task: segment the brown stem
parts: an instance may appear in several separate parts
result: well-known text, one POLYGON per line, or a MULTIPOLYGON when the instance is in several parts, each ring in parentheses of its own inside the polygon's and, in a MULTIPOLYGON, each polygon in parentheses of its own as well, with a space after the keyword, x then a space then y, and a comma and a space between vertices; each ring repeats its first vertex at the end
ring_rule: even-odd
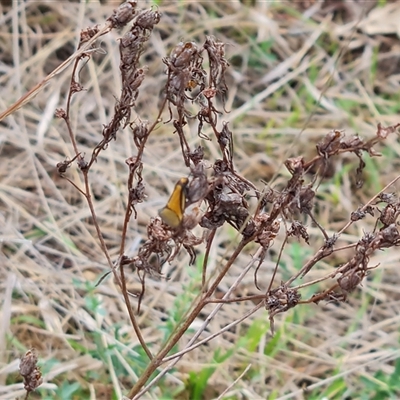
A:
POLYGON ((64 120, 67 126, 68 131, 74 150, 75 156, 77 157, 81 157, 79 152, 78 149, 76 141, 75 136, 72 131, 71 125, 70 124, 70 120, 68 114, 67 115, 65 119, 64 117, 64 120))
POLYGON ((123 295, 127 305, 127 309, 134 329, 139 341, 143 347, 150 359, 152 358, 152 354, 147 347, 144 339, 141 333, 139 326, 133 313, 130 304, 129 295, 126 290, 125 276, 122 273, 123 280, 120 279, 110 257, 104 238, 101 232, 100 227, 98 223, 92 199, 90 192, 90 187, 88 179, 88 171, 83 171, 83 174, 85 186, 85 196, 93 219, 93 223, 98 237, 101 245, 102 250, 112 271, 115 278, 118 284, 121 288, 123 295))
POLYGON ((203 264, 202 273, 202 293, 207 292, 206 283, 206 274, 208 262, 209 255, 211 247, 212 242, 215 236, 216 230, 217 229, 213 229, 210 233, 209 237, 207 238, 207 242, 203 264))
MULTIPOLYGON (((154 129, 156 125, 160 122, 162 113, 165 107, 167 99, 165 97, 161 106, 157 117, 149 128, 147 136, 143 139, 140 147, 139 147, 137 156, 136 156, 138 165, 141 160, 147 140, 151 133, 154 129)), ((126 236, 131 214, 131 209, 129 205, 129 199, 130 193, 128 193, 128 207, 126 208, 122 231, 120 249, 119 254, 121 258, 124 254, 125 248, 126 236)), ((132 177, 134 173, 133 171, 132 177)))
POLYGON ((145 341, 143 337, 138 323, 133 312, 133 309, 130 302, 130 298, 128 292, 126 288, 126 281, 124 271, 124 266, 122 265, 120 266, 121 278, 121 282, 122 284, 121 289, 126 305, 127 310, 129 314, 130 320, 140 343, 143 349, 146 353, 150 360, 152 360, 153 356, 150 350, 147 346, 145 341))
POLYGON ((67 68, 70 63, 80 57, 91 48, 94 42, 101 36, 109 32, 112 28, 111 24, 108 20, 99 30, 97 33, 86 42, 73 54, 66 60, 56 68, 40 82, 37 84, 20 98, 13 104, 3 112, 0 115, 0 121, 1 121, 13 113, 26 104, 39 93, 50 80, 67 68))
POLYGON ((220 273, 207 292, 200 299, 197 305, 195 305, 193 309, 187 317, 187 318, 177 330, 169 339, 165 345, 152 360, 128 394, 128 398, 131 399, 137 394, 157 368, 163 363, 165 357, 169 352, 177 343, 207 303, 207 299, 214 293, 219 284, 243 249, 253 238, 251 238, 241 241, 238 246, 229 259, 220 273))

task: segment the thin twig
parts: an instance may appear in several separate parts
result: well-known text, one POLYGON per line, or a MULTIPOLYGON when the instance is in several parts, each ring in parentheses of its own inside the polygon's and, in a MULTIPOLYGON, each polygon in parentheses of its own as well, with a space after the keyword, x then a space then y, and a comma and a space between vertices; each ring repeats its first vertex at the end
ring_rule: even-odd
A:
POLYGON ((0 115, 0 121, 13 113, 26 104, 38 94, 50 80, 63 71, 68 67, 70 63, 80 57, 91 48, 94 42, 101 36, 109 32, 112 28, 111 23, 108 21, 100 27, 98 32, 79 49, 66 60, 56 68, 39 83, 36 85, 25 94, 13 104, 3 112, 0 115))

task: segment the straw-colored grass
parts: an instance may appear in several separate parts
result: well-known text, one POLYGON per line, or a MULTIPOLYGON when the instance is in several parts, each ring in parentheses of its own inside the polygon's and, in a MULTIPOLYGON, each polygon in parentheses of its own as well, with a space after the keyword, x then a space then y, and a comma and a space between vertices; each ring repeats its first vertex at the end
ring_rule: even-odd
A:
MULTIPOLYGON (((24 398, 25 392, 18 370, 19 360, 31 346, 37 350, 44 382, 30 399, 119 399, 129 391, 148 362, 131 325, 122 295, 111 274, 96 287, 96 283, 109 269, 96 234, 89 208, 82 195, 56 173, 56 164, 75 156, 64 121, 53 117, 57 108, 65 107, 72 64, 40 86, 27 103, 0 122, 0 399, 24 398)), ((289 176, 283 164, 287 158, 302 155, 308 159, 316 155, 315 145, 332 128, 369 138, 375 134, 377 124, 393 125, 399 122, 400 67, 398 31, 387 32, 391 16, 399 12, 399 5, 374 22, 372 12, 379 7, 371 2, 236 2, 159 2, 162 18, 152 35, 142 60, 149 68, 134 111, 142 120, 156 118, 161 101, 160 92, 166 81, 162 60, 180 40, 202 43, 206 35, 213 35, 225 43, 230 66, 227 77, 229 90, 225 109, 231 111, 221 117, 234 133, 236 169, 262 189, 262 180, 280 186, 289 176)), ((399 357, 400 307, 399 251, 395 248, 373 255, 370 265, 379 265, 344 302, 301 305, 275 318, 275 336, 271 335, 267 312, 262 309, 206 344, 186 354, 156 387, 142 397, 148 399, 284 399, 395 398, 400 392, 400 385, 390 380, 399 357)), ((6 110, 75 52, 80 30, 104 22, 118 4, 111 1, 68 2, 30 1, 0 5, 0 113, 6 110)), ((81 63, 80 78, 85 90, 72 97, 71 122, 81 150, 90 155, 110 117, 121 89, 118 44, 121 33, 114 30, 98 40, 88 64, 81 63)), ((335 160, 320 186, 318 222, 332 235, 348 222, 350 213, 369 200, 398 174, 400 147, 397 136, 390 136, 378 150, 384 156, 367 161, 363 189, 353 191, 357 158, 346 155, 335 160)), ((202 246, 195 266, 188 266, 189 257, 184 253, 162 268, 164 278, 148 277, 138 322, 148 347, 157 350, 188 309, 201 282, 202 246)), ((170 124, 160 124, 149 138, 144 155, 143 179, 146 185, 146 200, 137 206, 138 218, 131 220, 126 243, 127 254, 133 256, 146 236, 146 225, 166 201, 178 178, 189 174, 182 160, 179 139, 170 124)), ((128 170, 124 160, 136 154, 131 134, 127 128, 101 154, 89 173, 96 214, 111 256, 117 258, 126 203, 128 170)), ((291 242, 283 253, 276 283, 292 276, 321 245, 320 233, 309 221, 310 247, 291 242)), ((240 302, 224 305, 199 339, 217 332, 249 311, 255 304, 240 302)), ((208 272, 218 269, 231 246, 238 242, 237 233, 226 225, 218 231, 209 257, 208 272)), ((258 250, 254 246, 242 253, 218 288, 222 297, 258 250)), ((259 284, 266 290, 284 237, 281 231, 258 274, 259 284)), ((341 236, 342 245, 356 242, 365 232, 374 230, 374 218, 364 218, 341 236)), ((212 158, 218 157, 218 144, 198 137, 193 122, 190 144, 201 144, 212 158)), ((255 293, 253 274, 247 275, 234 294, 240 297, 255 293)), ((142 288, 134 272, 126 270, 129 292, 138 292, 142 288)), ((333 268, 322 261, 306 279, 318 279, 333 268)), ((67 176, 80 187, 84 183, 78 169, 72 165, 67 176)), ((195 330, 216 306, 209 304, 191 326, 195 330)), ((181 350, 190 338, 190 331, 174 350, 181 350)), ((347 257, 343 254, 334 261, 338 267, 347 257)), ((143 1, 139 7, 151 6, 143 1)), ((396 185, 389 190, 399 192, 396 185)))

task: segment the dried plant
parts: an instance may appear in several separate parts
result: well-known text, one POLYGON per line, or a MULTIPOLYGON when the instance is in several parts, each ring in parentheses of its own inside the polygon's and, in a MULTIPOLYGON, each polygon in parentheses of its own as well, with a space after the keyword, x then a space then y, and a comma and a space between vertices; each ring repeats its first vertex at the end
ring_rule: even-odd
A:
POLYGON ((19 367, 20 374, 24 380, 24 389, 27 391, 25 399, 28 399, 30 393, 39 387, 43 382, 41 371, 37 365, 38 359, 35 349, 30 349, 21 359, 19 367))
MULTIPOLYGON (((331 158, 347 153, 355 155, 360 162, 355 174, 358 187, 363 184, 364 154, 374 157, 379 155, 374 148, 400 127, 400 123, 389 127, 378 125, 375 138, 366 140, 358 136, 347 137, 344 132, 336 130, 329 132, 317 145, 318 155, 307 161, 303 156, 288 159, 284 164, 292 177, 281 190, 266 186, 261 190, 234 169, 234 134, 221 118, 225 111, 223 105, 228 89, 225 76, 229 64, 225 57, 224 44, 209 35, 201 45, 191 42, 180 42, 163 61, 166 66, 166 81, 162 105, 153 123, 132 121, 131 116, 141 84, 146 77, 146 67, 140 65, 140 57, 151 33, 161 17, 159 10, 137 10, 137 2, 129 1, 116 10, 109 19, 112 28, 119 28, 129 23, 131 27, 120 40, 120 66, 122 85, 122 93, 115 106, 113 119, 103 129, 103 138, 94 149, 90 159, 86 160, 78 148, 70 123, 70 101, 82 88, 74 72, 66 110, 58 110, 58 117, 65 119, 75 151, 75 159, 59 163, 58 170, 68 180, 67 168, 75 161, 84 176, 85 188, 80 188, 70 181, 85 197, 91 210, 94 223, 110 267, 125 299, 132 325, 149 359, 148 367, 129 392, 128 398, 135 399, 143 395, 163 374, 146 387, 147 380, 165 361, 167 356, 198 315, 207 304, 252 301, 258 303, 254 311, 263 304, 268 312, 273 333, 275 316, 303 304, 325 301, 345 301, 347 297, 376 266, 369 265, 370 258, 376 251, 400 244, 397 218, 400 212, 400 202, 395 196, 383 191, 352 213, 350 221, 338 232, 330 236, 319 223, 314 211, 318 186, 331 158), (196 261, 196 246, 206 242, 203 269, 202 293, 182 323, 155 356, 148 347, 139 327, 127 287, 125 269, 135 270, 143 286, 139 295, 137 313, 145 296, 145 276, 160 276, 163 263, 172 261, 181 250, 189 254, 191 265, 196 261), (165 107, 169 108, 169 121, 180 140, 183 160, 188 169, 188 179, 177 185, 168 211, 178 221, 170 224, 167 218, 153 217, 147 228, 147 238, 134 257, 125 255, 125 240, 130 218, 138 216, 135 206, 145 199, 145 184, 142 176, 143 164, 142 159, 147 141, 161 118, 165 107), (118 260, 112 261, 103 238, 90 195, 90 169, 100 154, 117 138, 119 129, 129 126, 132 131, 132 138, 138 152, 126 161, 129 170, 127 204, 118 260), (308 216, 320 230, 325 243, 297 274, 285 282, 275 282, 275 273, 264 291, 257 279, 257 272, 281 228, 286 229, 286 238, 280 252, 284 252, 285 244, 293 237, 308 244, 309 232, 303 222, 308 216), (226 296, 221 300, 214 297, 216 289, 244 248, 252 241, 261 247, 252 262, 257 264, 254 285, 262 294, 237 298, 226 296), (354 255, 326 276, 296 286, 292 283, 299 277, 304 278, 321 261, 342 250, 336 243, 341 234, 351 225, 368 215, 377 215, 375 231, 367 232, 357 243, 344 247, 353 249, 354 255), (207 261, 217 230, 226 223, 230 224, 242 238, 216 276, 207 275, 207 261), (185 132, 189 119, 198 121, 197 135, 205 140, 217 140, 221 158, 215 160, 205 159, 203 147, 191 148, 185 132), (331 287, 302 300, 301 289, 328 280, 335 280, 331 287), (192 231, 197 224, 203 228, 203 235, 197 238, 192 231), (256 209, 249 206, 248 197, 257 199, 256 209), (204 132, 206 126, 214 136, 209 138, 204 132), (213 173, 208 177, 206 169, 211 169, 213 173), (208 70, 204 65, 208 61, 208 70)), ((92 28, 82 33, 82 44, 89 33, 96 30, 92 28)), ((81 58, 90 57, 90 53, 83 53, 81 58)), ((194 344, 198 334, 189 343, 194 344)))
MULTIPOLYGON (((88 157, 81 151, 71 121, 71 100, 85 88, 78 79, 78 65, 94 53, 84 50, 75 61, 66 108, 57 110, 57 116, 65 121, 75 154, 71 160, 59 161, 58 172, 86 199, 105 258, 126 304, 126 309, 137 337, 148 357, 148 366, 126 395, 130 399, 140 399, 183 355, 216 336, 198 342, 199 336, 224 304, 243 301, 256 303, 254 309, 228 326, 236 325, 264 306, 267 311, 272 333, 276 315, 310 303, 346 301, 348 297, 378 265, 371 265, 370 260, 375 252, 400 245, 398 222, 400 199, 389 191, 396 179, 352 213, 347 223, 337 233, 329 234, 318 220, 318 190, 331 161, 346 154, 359 160, 354 175, 357 187, 363 186, 364 156, 378 157, 377 147, 398 130, 400 123, 385 127, 378 125, 375 136, 367 140, 358 135, 346 136, 345 132, 333 129, 316 146, 317 154, 310 159, 300 156, 287 159, 285 165, 291 177, 277 188, 266 184, 260 188, 235 169, 235 133, 223 119, 229 86, 225 77, 230 65, 225 57, 225 43, 209 35, 202 44, 190 41, 178 43, 164 60, 166 80, 158 115, 151 121, 132 117, 139 92, 148 72, 146 66, 141 64, 141 57, 150 36, 162 17, 158 9, 138 10, 138 1, 128 1, 114 11, 108 21, 109 30, 129 27, 119 41, 122 90, 109 123, 102 128, 102 137, 88 157), (171 262, 182 252, 188 253, 191 265, 196 262, 197 248, 205 244, 201 293, 181 323, 159 350, 149 348, 138 322, 141 304, 146 301, 146 279, 161 278, 163 263, 171 262), (147 227, 147 237, 134 256, 128 256, 125 247, 129 222, 138 216, 137 205, 146 200, 146 184, 143 174, 146 143, 166 114, 165 122, 179 137, 183 162, 187 168, 187 176, 178 182, 168 203, 158 216, 153 217, 147 227), (129 127, 136 151, 126 162, 128 171, 126 207, 118 257, 110 255, 93 202, 90 177, 92 167, 118 137, 119 131, 129 127), (270 282, 263 281, 260 267, 278 234, 284 232, 284 241, 278 253, 283 254, 288 243, 295 240, 309 244, 310 233, 305 221, 310 221, 319 229, 323 244, 295 275, 286 281, 276 282, 280 260, 279 256, 270 282), (240 242, 234 247, 228 248, 225 260, 216 273, 207 271, 208 262, 216 235, 223 224, 229 224, 237 233, 240 242), (216 296, 216 290, 248 244, 256 245, 258 249, 232 287, 222 299, 216 296), (357 242, 342 247, 336 243, 348 228, 367 216, 375 219, 375 229, 365 233, 357 242), (212 302, 218 306, 182 351, 171 354, 172 350, 205 307, 212 302), (188 125, 197 123, 197 134, 203 141, 215 141, 219 147, 219 159, 210 158, 201 146, 192 148, 187 136, 188 125), (339 252, 345 252, 347 259, 324 276, 306 282, 307 275, 323 260, 328 263, 339 252), (254 265, 254 295, 236 297, 232 292, 240 290, 240 282, 254 265), (141 293, 133 294, 127 290, 127 276, 133 270, 142 286, 141 293), (81 188, 70 176, 69 168, 75 164, 80 169, 84 184, 81 188), (318 288, 323 281, 329 284, 308 298, 302 296, 302 289, 312 286, 318 288), (150 377, 166 362, 168 366, 149 383, 150 377), (194 229, 199 227, 202 235, 195 234, 194 229), (294 282, 299 278, 305 279, 302 283, 294 282)), ((37 358, 29 352, 21 362, 20 370, 27 392, 33 391, 41 382, 41 375, 36 366, 37 358)), ((80 48, 100 32, 97 27, 92 27, 82 31, 80 48)))

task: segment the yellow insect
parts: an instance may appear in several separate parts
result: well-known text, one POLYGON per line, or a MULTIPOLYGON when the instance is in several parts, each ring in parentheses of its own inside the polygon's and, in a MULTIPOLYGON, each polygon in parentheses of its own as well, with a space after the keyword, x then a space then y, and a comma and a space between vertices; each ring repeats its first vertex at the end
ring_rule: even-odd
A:
POLYGON ((168 201, 166 206, 159 210, 159 215, 165 224, 166 224, 173 228, 177 228, 181 224, 185 210, 186 200, 187 186, 189 181, 188 178, 181 178, 176 184, 174 189, 168 201))

